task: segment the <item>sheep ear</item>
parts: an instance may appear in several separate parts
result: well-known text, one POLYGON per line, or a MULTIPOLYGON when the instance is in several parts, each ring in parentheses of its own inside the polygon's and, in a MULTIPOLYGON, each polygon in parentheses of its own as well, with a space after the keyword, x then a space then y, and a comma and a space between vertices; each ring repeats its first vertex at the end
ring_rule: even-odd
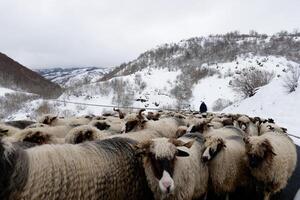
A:
POLYGON ((152 143, 152 141, 150 140, 147 141, 138 143, 139 144, 134 145, 135 151, 136 151, 136 155, 142 155, 147 153, 148 151, 149 153, 149 149, 152 143))
POLYGON ((186 143, 180 140, 174 139, 175 138, 171 138, 170 137, 169 142, 173 144, 177 147, 184 146, 188 148, 190 148, 192 145, 194 141, 191 141, 186 143))
POLYGON ((209 126, 209 124, 207 123, 200 123, 202 124, 192 125, 188 130, 188 132, 192 133, 197 132, 203 133, 208 130, 209 126))
POLYGON ((265 139, 262 144, 265 148, 266 153, 270 153, 271 155, 275 156, 278 154, 274 153, 274 150, 270 142, 268 141, 270 140, 265 139))
POLYGON ((183 146, 188 147, 186 148, 191 148, 194 142, 194 140, 192 141, 190 141, 184 144, 183 146))
POLYGON ((218 142, 217 149, 220 150, 223 148, 227 148, 226 147, 224 140, 220 138, 218 138, 218 142))
POLYGON ((56 116, 50 119, 50 123, 59 117, 56 116))
POLYGON ((185 128, 179 127, 176 132, 176 136, 177 138, 183 136, 185 133, 186 135, 187 129, 185 128))
POLYGON ((179 157, 188 157, 189 155, 190 154, 185 151, 178 149, 177 150, 176 156, 179 157))
POLYGON ((287 133, 287 129, 283 127, 280 127, 284 133, 287 133))

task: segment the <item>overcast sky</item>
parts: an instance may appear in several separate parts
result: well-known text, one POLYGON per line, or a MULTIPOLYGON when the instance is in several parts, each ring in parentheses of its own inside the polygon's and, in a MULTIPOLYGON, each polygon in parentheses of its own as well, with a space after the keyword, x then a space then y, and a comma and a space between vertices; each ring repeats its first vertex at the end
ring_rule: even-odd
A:
POLYGON ((173 0, 0 0, 0 51, 24 65, 30 68, 83 66, 116 66, 123 62, 127 62, 137 57, 140 53, 164 43, 175 42, 192 37, 220 33, 224 33, 235 30, 246 33, 251 29, 270 34, 284 30, 292 31, 300 28, 300 0, 173 0))

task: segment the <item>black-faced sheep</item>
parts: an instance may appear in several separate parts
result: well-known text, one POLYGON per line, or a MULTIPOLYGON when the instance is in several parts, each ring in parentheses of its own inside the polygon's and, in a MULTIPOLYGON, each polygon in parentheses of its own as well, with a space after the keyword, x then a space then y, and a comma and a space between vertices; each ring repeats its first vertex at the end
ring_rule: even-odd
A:
POLYGON ((276 132, 269 132, 259 136, 245 137, 246 151, 248 159, 248 162, 251 173, 255 178, 259 182, 263 184, 263 189, 264 199, 267 200, 274 194, 278 192, 284 188, 287 184, 288 179, 290 178, 294 170, 296 165, 297 159, 296 149, 294 144, 290 138, 284 134, 276 132))
POLYGON ((87 199, 91 200, 106 199, 112 200, 119 199, 153 199, 152 194, 148 187, 142 163, 136 156, 135 145, 134 141, 126 139, 115 138, 113 139, 94 142, 88 142, 77 145, 68 144, 58 145, 44 145, 31 148, 24 150, 12 145, 11 143, 0 141, 0 199, 11 200, 19 200, 24 199, 28 200, 47 199, 62 199, 66 200, 81 199, 87 199))
POLYGON ((243 132, 235 127, 223 127, 225 128, 210 131, 206 137, 204 146, 205 150, 202 156, 202 161, 207 162, 210 176, 210 189, 214 194, 222 195, 234 192, 238 187, 245 187, 250 183, 249 176, 250 175, 245 158, 246 157, 245 146, 243 139, 243 132))
POLYGON ((65 143, 76 144, 83 143, 81 142, 87 141, 91 141, 99 139, 103 139, 109 136, 110 136, 110 134, 106 132, 101 131, 94 127, 89 125, 84 125, 73 128, 69 131, 65 138, 65 143))
POLYGON ((142 154, 144 162, 144 167, 148 183, 156 199, 188 200, 205 197, 207 191, 208 179, 208 171, 206 165, 201 162, 201 155, 203 151, 203 143, 188 137, 182 137, 179 139, 158 138, 138 144, 139 153, 142 154))

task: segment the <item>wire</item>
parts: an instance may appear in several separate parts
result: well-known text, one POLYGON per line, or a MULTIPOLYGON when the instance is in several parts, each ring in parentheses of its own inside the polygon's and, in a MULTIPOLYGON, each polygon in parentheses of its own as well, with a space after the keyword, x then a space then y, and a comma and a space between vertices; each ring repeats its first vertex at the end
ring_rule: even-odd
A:
MULTIPOLYGON (((98 107, 115 108, 133 109, 145 109, 145 108, 138 107, 122 106, 111 105, 97 104, 86 103, 74 102, 62 100, 51 99, 47 99, 47 101, 51 101, 63 103, 73 104, 78 105, 93 106, 98 107)), ((159 110, 174 111, 178 111, 177 109, 163 108, 164 109, 160 108, 146 107, 146 109, 152 110, 159 110)), ((186 110, 181 110, 184 111, 188 111, 186 110)))

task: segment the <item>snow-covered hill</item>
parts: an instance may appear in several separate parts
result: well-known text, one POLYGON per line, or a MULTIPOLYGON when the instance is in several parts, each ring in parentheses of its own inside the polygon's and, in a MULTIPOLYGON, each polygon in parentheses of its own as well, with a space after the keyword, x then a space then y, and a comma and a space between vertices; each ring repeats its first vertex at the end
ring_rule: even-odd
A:
POLYGON ((104 74, 109 72, 109 68, 91 67, 75 67, 73 68, 55 68, 41 69, 37 69, 36 72, 37 72, 45 78, 62 86, 63 87, 70 87, 88 83, 95 82, 101 78, 104 74))

